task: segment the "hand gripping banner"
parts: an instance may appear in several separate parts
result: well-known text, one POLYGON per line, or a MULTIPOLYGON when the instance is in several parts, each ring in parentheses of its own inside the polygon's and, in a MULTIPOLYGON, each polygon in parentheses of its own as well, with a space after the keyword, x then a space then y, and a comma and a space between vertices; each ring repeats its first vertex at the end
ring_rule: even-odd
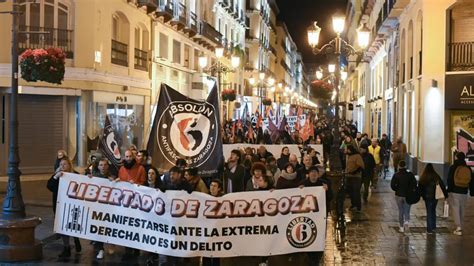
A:
POLYGON ((216 175, 219 167, 223 162, 221 132, 220 127, 219 112, 218 91, 216 86, 213 87, 206 101, 197 101, 181 94, 177 91, 162 83, 158 104, 157 111, 154 118, 147 149, 152 158, 155 165, 162 169, 170 169, 175 163, 178 158, 182 158, 186 160, 189 167, 194 167, 199 168, 199 175, 205 177, 216 175))
POLYGON ((114 182, 101 178, 95 178, 67 173, 61 176, 55 220, 54 232, 86 239, 119 245, 171 256, 186 257, 206 256, 211 257, 264 256, 300 252, 324 251, 326 228, 326 206, 324 189, 320 187, 313 187, 279 190, 233 193, 220 197, 215 197, 197 192, 189 193, 182 191, 168 191, 164 193, 158 190, 125 182, 114 182))

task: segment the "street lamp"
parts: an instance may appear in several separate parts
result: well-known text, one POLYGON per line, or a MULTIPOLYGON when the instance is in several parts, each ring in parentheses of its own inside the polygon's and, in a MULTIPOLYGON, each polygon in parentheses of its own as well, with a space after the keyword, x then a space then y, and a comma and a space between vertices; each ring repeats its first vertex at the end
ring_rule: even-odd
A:
POLYGON ((258 82, 252 75, 249 79, 249 82, 253 87, 255 84, 259 93, 260 101, 260 106, 261 114, 263 115, 264 108, 263 107, 263 92, 265 88, 271 88, 272 92, 274 89, 275 79, 271 77, 266 78, 266 74, 262 71, 263 72, 259 72, 258 77, 259 77, 258 82))
MULTIPOLYGON (((328 43, 319 48, 317 46, 321 29, 315 21, 308 29, 308 42, 312 49, 314 55, 323 54, 334 54, 336 58, 336 63, 334 67, 328 66, 329 71, 334 73, 334 88, 335 88, 333 96, 335 99, 335 112, 334 137, 329 159, 331 171, 338 175, 342 174, 342 165, 339 156, 340 133, 339 128, 339 95, 338 91, 341 78, 342 79, 340 65, 341 55, 345 56, 354 55, 363 55, 363 50, 357 50, 343 39, 342 40, 341 34, 344 30, 345 26, 345 17, 343 16, 337 15, 333 17, 333 29, 336 34, 336 37, 328 43)), ((338 191, 337 202, 338 228, 343 229, 345 226, 345 221, 343 209, 345 188, 345 179, 343 174, 342 176, 342 181, 338 191)), ((363 49, 367 46, 370 35, 370 31, 365 27, 358 28, 358 40, 359 46, 363 49)))
POLYGON ((2 243, 0 246, 0 261, 5 262, 15 262, 41 259, 42 255, 42 246, 40 242, 36 241, 34 235, 35 227, 42 222, 38 217, 27 217, 21 191, 21 182, 20 180, 21 172, 19 168, 20 160, 19 156, 18 133, 18 80, 19 76, 18 71, 18 40, 19 34, 44 34, 48 32, 20 32, 19 28, 20 22, 20 16, 23 14, 20 9, 20 5, 18 0, 12 0, 12 11, 1 11, 0 14, 7 14, 12 15, 11 66, 11 84, 10 107, 9 121, 10 127, 9 137, 8 178, 8 182, 1 215, 0 216, 0 232, 2 243))
MULTIPOLYGON (((216 62, 212 65, 207 68, 208 60, 207 56, 202 53, 201 54, 198 59, 198 63, 203 72, 208 73, 213 76, 217 77, 218 90, 220 93, 223 84, 222 81, 222 74, 226 74, 230 72, 235 72, 240 65, 240 58, 236 55, 231 55, 231 67, 228 67, 221 62, 221 60, 224 55, 224 47, 219 46, 214 49, 215 57, 217 58, 216 62)), ((224 113, 226 120, 228 115, 227 112, 227 107, 224 113)))
POLYGON ((323 78, 323 73, 319 68, 316 72, 316 77, 319 81, 320 80, 323 78))

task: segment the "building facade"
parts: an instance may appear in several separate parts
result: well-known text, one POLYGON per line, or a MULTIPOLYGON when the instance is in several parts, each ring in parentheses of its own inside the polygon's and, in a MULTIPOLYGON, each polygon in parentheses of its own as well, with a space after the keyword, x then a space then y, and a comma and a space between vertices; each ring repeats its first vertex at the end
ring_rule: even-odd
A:
MULTIPOLYGON (((22 173, 52 173, 57 149, 65 149, 70 157, 82 166, 86 165, 88 153, 97 148, 97 139, 108 115, 121 134, 119 137, 123 147, 133 144, 142 147, 145 120, 149 121, 149 110, 151 82, 148 57, 151 44, 152 21, 145 11, 126 1, 117 1, 113 6, 104 1, 40 0, 35 2, 27 1, 19 1, 22 14, 20 18, 20 31, 44 31, 46 34, 19 34, 19 49, 53 47, 62 48, 67 54, 65 78, 61 85, 54 85, 42 82, 26 82, 20 78, 19 97, 19 138, 21 169, 22 173)), ((0 49, 0 109, 2 120, 0 154, 8 154, 8 133, 9 93, 11 70, 10 45, 3 45, 0 49)), ((0 30, 5 44, 11 42, 11 16, 0 16, 0 30)), ((6 174, 7 156, 0 156, 0 174, 6 174)), ((0 4, 0 11, 12 10, 11 0, 0 4)))
POLYGON ((380 137, 381 133, 387 133, 394 141, 396 137, 401 137, 408 147, 408 155, 406 159, 411 170, 419 174, 427 163, 433 163, 440 174, 446 173, 447 167, 452 161, 454 152, 459 150, 471 155, 472 151, 472 137, 474 133, 471 127, 474 108, 471 91, 474 79, 472 73, 473 67, 474 20, 472 16, 474 5, 473 1, 438 0, 434 2, 425 0, 385 0, 370 0, 366 1, 350 1, 347 12, 354 15, 350 25, 358 25, 365 22, 372 30, 372 41, 365 55, 365 61, 354 65, 349 88, 355 96, 354 103, 358 103, 352 116, 360 123, 359 130, 366 132, 375 137, 380 137))

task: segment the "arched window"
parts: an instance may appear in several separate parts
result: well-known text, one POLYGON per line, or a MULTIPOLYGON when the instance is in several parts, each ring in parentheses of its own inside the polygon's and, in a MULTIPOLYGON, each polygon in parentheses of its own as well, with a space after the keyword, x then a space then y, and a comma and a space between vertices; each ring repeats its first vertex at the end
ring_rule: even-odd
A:
POLYGON ((73 32, 71 28, 70 2, 66 0, 37 0, 35 1, 19 0, 21 14, 20 17, 20 31, 39 32, 45 32, 42 34, 37 34, 33 33, 27 34, 20 34, 19 39, 19 45, 20 49, 33 48, 44 48, 55 47, 60 48, 66 52, 70 59, 72 56, 73 32))
POLYGON ((111 62, 114 64, 125 66, 128 66, 128 54, 130 35, 130 24, 128 20, 124 14, 120 12, 117 12, 112 15, 112 29, 111 62))

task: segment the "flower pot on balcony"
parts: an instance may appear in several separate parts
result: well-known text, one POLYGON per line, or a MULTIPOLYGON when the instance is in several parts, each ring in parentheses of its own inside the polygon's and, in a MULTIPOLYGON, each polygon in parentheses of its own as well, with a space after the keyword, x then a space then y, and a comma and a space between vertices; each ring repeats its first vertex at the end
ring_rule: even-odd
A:
POLYGON ((35 50, 28 49, 23 52, 20 56, 21 77, 28 82, 33 82, 42 81, 55 84, 60 84, 64 79, 66 54, 60 48, 50 48, 46 49, 33 49, 35 50))
POLYGON ((269 106, 272 104, 272 100, 268 98, 264 99, 263 99, 262 103, 264 104, 262 105, 269 106))
POLYGON ((235 90, 229 89, 225 89, 224 91, 223 89, 222 96, 222 100, 227 101, 235 101, 236 97, 236 93, 235 90))

